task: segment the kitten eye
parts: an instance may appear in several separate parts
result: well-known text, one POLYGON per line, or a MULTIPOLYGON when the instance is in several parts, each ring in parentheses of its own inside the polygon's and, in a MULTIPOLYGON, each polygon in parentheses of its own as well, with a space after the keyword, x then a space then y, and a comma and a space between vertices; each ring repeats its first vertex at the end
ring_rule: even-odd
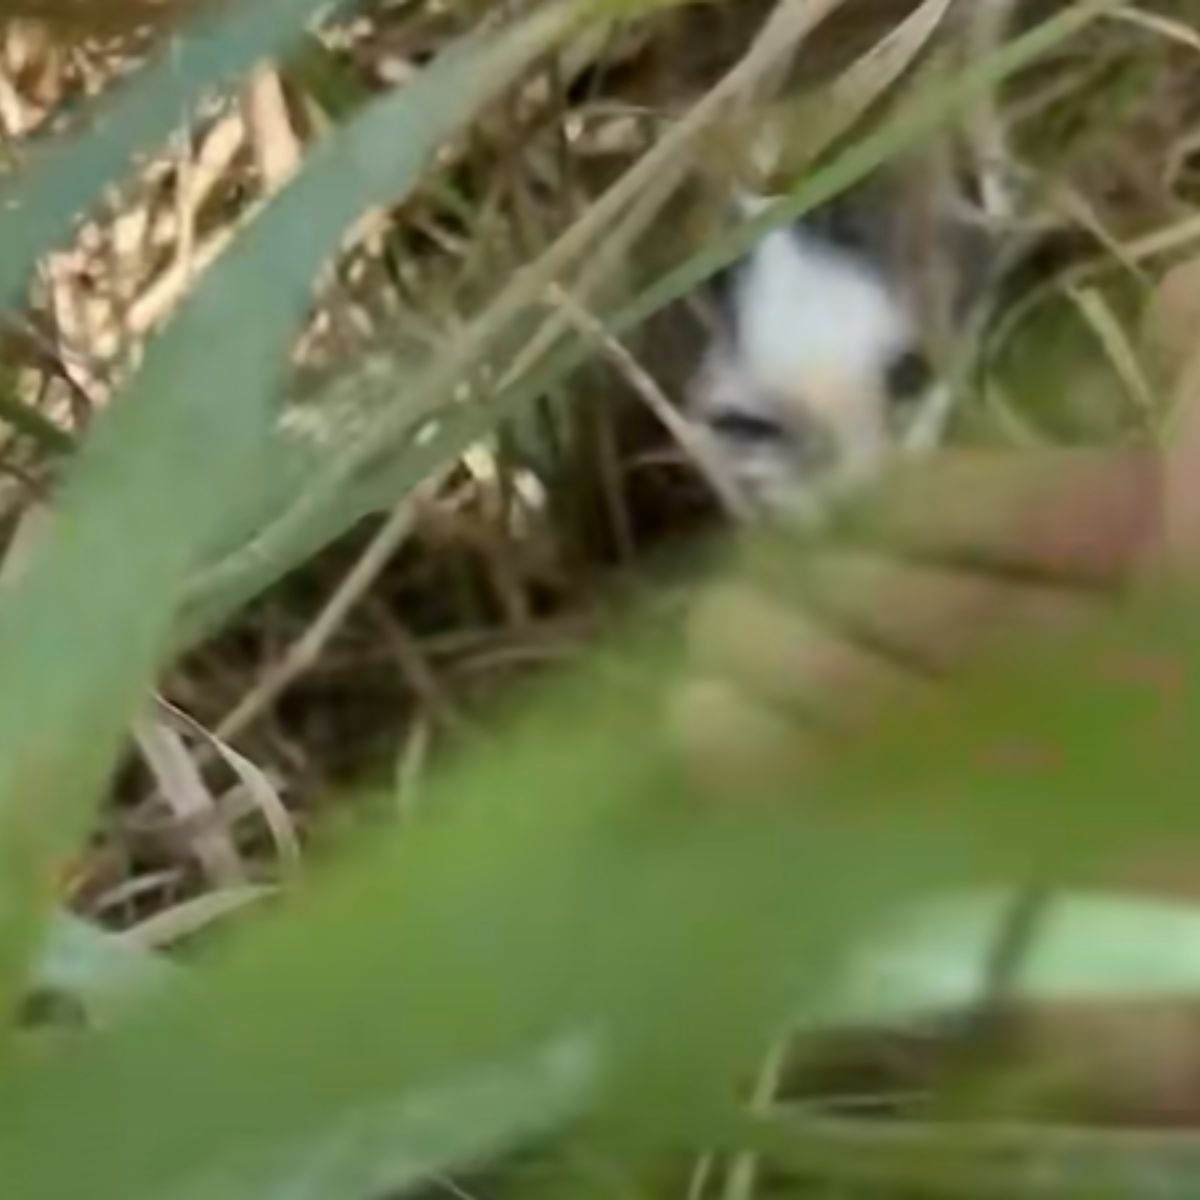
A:
POLYGON ((720 318, 727 328, 730 335, 735 339, 737 335, 738 315, 737 292, 741 264, 734 264, 721 270, 712 276, 708 282, 708 289, 720 318))
POLYGON ((859 255, 869 254, 871 240, 861 207, 854 199, 843 197, 824 206, 800 219, 796 226, 803 231, 814 234, 838 248, 859 255))
POLYGON ((761 444, 779 442, 785 439, 785 432, 778 423, 768 418, 733 409, 716 412, 707 419, 712 431, 732 441, 744 444, 761 444))
POLYGON ((893 359, 886 369, 885 384, 888 397, 892 402, 903 403, 919 398, 930 386, 933 380, 933 370, 927 356, 917 350, 911 349, 903 352, 893 359))

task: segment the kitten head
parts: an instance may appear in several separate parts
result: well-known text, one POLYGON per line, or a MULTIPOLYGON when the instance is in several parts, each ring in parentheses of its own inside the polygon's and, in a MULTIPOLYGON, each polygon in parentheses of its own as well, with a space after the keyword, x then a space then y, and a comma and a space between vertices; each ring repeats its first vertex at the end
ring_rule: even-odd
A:
MULTIPOLYGON (((815 515, 828 498, 874 477, 893 450, 905 425, 941 385, 931 367, 927 348, 939 336, 905 263, 912 244, 895 212, 858 196, 769 233, 716 284, 718 324, 691 387, 690 406, 730 476, 753 501, 815 515)), ((955 272, 947 305, 955 322, 965 313, 968 298, 955 272)))

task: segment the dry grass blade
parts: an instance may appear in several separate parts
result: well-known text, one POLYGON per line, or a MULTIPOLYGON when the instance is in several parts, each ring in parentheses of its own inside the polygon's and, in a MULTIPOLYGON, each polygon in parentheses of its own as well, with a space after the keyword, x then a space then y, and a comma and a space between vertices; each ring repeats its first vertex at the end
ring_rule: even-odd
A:
POLYGON ((280 660, 221 722, 214 735, 218 739, 233 739, 264 713, 290 684, 318 661, 326 646, 411 532, 418 507, 417 498, 407 497, 395 505, 383 525, 302 636, 289 647, 280 660))
MULTIPOLYGON (((1015 211, 1012 162, 1005 119, 999 105, 996 86, 984 91, 968 108, 965 125, 974 152, 984 212, 991 218, 1003 220, 1012 218, 1015 211)), ((1008 40, 1018 0, 972 0, 961 8, 963 31, 963 46, 968 61, 982 60, 996 53, 1008 40)))
POLYGON ((156 704, 162 713, 185 728, 211 748, 226 764, 244 787, 247 796, 261 815, 264 823, 270 832, 278 853, 280 864, 287 873, 293 874, 300 868, 302 857, 301 844, 291 817, 276 788, 263 770, 228 744, 218 733, 214 734, 181 710, 160 697, 156 697, 156 704))
POLYGON ((1156 399, 1153 387, 1140 359, 1137 351, 1118 318, 1100 291, 1094 288, 1068 288, 1067 293, 1098 340, 1132 402, 1137 406, 1142 420, 1152 429, 1157 427, 1161 408, 1156 399))
MULTIPOLYGON (((143 71, 133 86, 116 90, 111 102, 94 114, 95 130, 51 137, 31 152, 24 171, 6 189, 7 204, 0 217, 7 252, 0 266, 0 296, 6 306, 18 298, 40 255, 67 236, 78 214, 129 165, 134 156, 168 136, 204 95, 271 53, 324 5, 318 0, 259 0, 253 5, 224 5, 195 28, 182 34, 143 71)), ((89 10, 107 7, 91 2, 89 10)))
POLYGON ((239 220, 219 227, 203 239, 196 239, 196 218, 201 207, 207 203, 245 145, 247 132, 245 122, 235 113, 218 120, 206 134, 194 155, 185 149, 179 156, 178 179, 175 207, 179 230, 175 251, 169 264, 133 301, 124 315, 124 323, 129 333, 136 336, 143 335, 165 318, 180 301, 191 286, 232 242, 240 230, 248 226, 262 206, 253 204, 239 220))
POLYGON ((242 105, 245 121, 261 182, 268 196, 282 187, 297 169, 302 155, 301 144, 292 126, 279 74, 273 67, 259 67, 246 86, 242 105))
POLYGON ((137 745, 156 782, 160 794, 186 833, 189 847, 211 881, 222 886, 242 884, 247 878, 246 867, 223 820, 216 800, 205 784, 199 769, 180 735, 166 723, 154 717, 143 717, 135 724, 134 734, 137 745))
POLYGON ((1184 249, 1200 239, 1200 215, 1192 215, 1179 220, 1134 240, 1124 244, 1124 252, 1134 263, 1140 263, 1184 249))
POLYGON ((1109 229, 1103 218, 1085 196, 1065 182, 1056 181, 1051 190, 1051 198, 1063 211, 1066 215, 1092 236, 1114 261, 1122 265, 1134 278, 1143 283, 1148 279, 1135 254, 1130 252, 1130 247, 1109 229))
POLYGON ((785 159, 788 174, 796 174, 835 140, 849 130, 910 68, 941 26, 954 0, 923 0, 922 4, 841 74, 821 97, 818 110, 814 115, 818 126, 806 138, 799 154, 788 154, 785 159))
POLYGON ((382 413, 369 438, 352 442, 331 461, 328 469, 282 517, 233 555, 203 572, 193 583, 192 594, 201 597, 234 585, 242 576, 269 561, 319 514, 332 497, 348 486, 364 464, 378 454, 380 444, 392 444, 408 430, 420 415, 433 411, 482 358, 516 313, 538 303, 546 287, 567 271, 639 197, 696 144, 701 134, 721 117, 729 106, 752 91, 819 23, 840 6, 843 0, 781 0, 746 55, 641 158, 612 185, 534 262, 520 270, 487 310, 461 332, 450 348, 413 387, 414 401, 382 413))
POLYGON ((583 337, 592 342, 625 379, 696 466, 727 513, 736 519, 745 520, 751 517, 752 509, 720 456, 712 452, 698 427, 686 419, 644 367, 620 341, 607 331, 601 322, 579 304, 561 288, 554 286, 549 289, 549 298, 583 337))
MULTIPOLYGON (((615 223, 596 252, 581 265, 572 284, 572 292, 579 302, 586 302, 611 274, 639 237, 651 224, 663 206, 692 168, 692 164, 681 155, 664 166, 657 178, 649 184, 621 219, 615 223)), ((555 313, 526 341, 500 381, 501 390, 515 384, 536 367, 564 330, 566 323, 564 314, 555 313)))
POLYGON ((1110 15, 1110 19, 1120 21, 1156 33, 1165 38, 1200 52, 1200 33, 1183 22, 1143 8, 1134 6, 1127 6, 1119 9, 1110 15))
POLYGON ((258 884, 226 887, 203 894, 161 911, 122 932, 121 939, 144 949, 164 949, 273 894, 276 889, 258 884))

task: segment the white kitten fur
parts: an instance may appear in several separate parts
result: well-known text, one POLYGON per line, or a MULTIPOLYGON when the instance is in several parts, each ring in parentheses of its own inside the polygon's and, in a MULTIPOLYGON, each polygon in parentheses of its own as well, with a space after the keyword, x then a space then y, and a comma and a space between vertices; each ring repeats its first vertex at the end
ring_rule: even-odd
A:
POLYGON ((803 402, 806 378, 874 386, 886 364, 910 345, 914 336, 912 322, 880 276, 855 256, 792 227, 768 233, 746 263, 736 282, 735 303, 738 314, 738 349, 745 370, 759 391, 782 398, 794 395, 803 402))
POLYGON ((715 339, 693 387, 692 407, 701 420, 737 412, 778 424, 780 438, 736 438, 713 431, 718 450, 728 461, 731 474, 751 493, 770 503, 811 508, 814 490, 838 490, 876 472, 890 439, 887 385, 888 367, 916 343, 915 323, 883 273, 859 255, 796 226, 768 232, 737 270, 729 297, 735 328, 715 339))

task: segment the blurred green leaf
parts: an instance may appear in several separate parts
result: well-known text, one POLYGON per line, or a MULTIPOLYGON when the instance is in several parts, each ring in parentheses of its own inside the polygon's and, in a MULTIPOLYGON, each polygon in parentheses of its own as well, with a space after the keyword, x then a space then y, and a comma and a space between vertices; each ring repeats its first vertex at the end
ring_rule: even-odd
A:
MULTIPOLYGON (((0 1170, 21 1196, 184 1196, 335 1195, 347 1181, 398 1185, 517 1147, 536 1131, 591 1114, 652 1144, 683 1144, 721 1129, 746 1066, 780 1028, 875 1018, 908 1020, 969 999, 995 913, 990 899, 923 910, 917 902, 992 878, 1022 878, 1031 860, 1070 869, 1134 844, 1148 813, 1120 803, 1127 778, 1138 773, 1156 801, 1167 773, 1181 773, 1167 804, 1191 790, 1198 739, 1181 735, 1165 758, 1136 696, 1118 704, 1081 666, 1128 642, 1110 627, 1064 643, 1047 698, 1016 707, 1015 680, 1043 679, 1044 643, 948 692, 945 706, 893 713, 818 771, 780 781, 777 793, 701 800, 664 734, 666 707, 678 674, 660 631, 650 631, 571 682, 554 684, 508 727, 495 749, 442 772, 428 798, 429 819, 360 846, 273 914, 244 924, 197 969, 193 985, 136 1007, 115 1027, 8 1071, 0 1097, 0 1170), (979 752, 974 730, 1000 740, 1034 723, 1063 750, 1042 784, 979 752), (906 910, 915 914, 908 933, 890 921, 906 910), (1085 735, 1092 730, 1107 743, 1098 757, 1085 735)), ((1019 979, 1022 997, 1194 995, 1190 940, 1198 919, 1173 909, 1084 899, 1064 901, 1019 979)), ((1130 627, 1132 637, 1170 646, 1189 628, 1160 596, 1130 627)), ((803 1141, 784 1162, 808 1162, 803 1141)))
MULTIPOLYGON (((210 1195, 263 1195, 271 1162, 295 1163, 293 1151, 394 1109, 429 1122, 420 1097, 448 1095, 511 1063, 515 1081, 564 1038, 596 1038, 597 1068, 554 1073, 519 1102, 501 1088, 496 1106, 448 1131, 454 1156, 494 1151, 553 1114, 604 1108, 647 1136, 686 1137, 698 1115, 725 1111, 743 1065, 822 978, 844 937, 882 904, 931 885, 937 867, 896 871, 881 861, 868 886, 839 869, 848 829, 813 827, 800 809, 704 809, 691 804, 647 714, 658 706, 664 676, 648 666, 643 684, 601 688, 593 678, 559 690, 513 733, 503 750, 445 775, 430 806, 437 819, 364 847, 275 914, 245 924, 188 987, 133 1010, 116 1026, 7 1073, 0 1099, 0 1174, 25 1197, 69 1195, 85 1184, 92 1196, 210 1195)), ((855 853, 870 862, 886 848, 854 832, 855 853)))
POLYGON ((31 984, 35 988, 68 995, 80 1001, 88 1017, 101 1023, 108 1023, 134 1004, 156 995, 176 979, 178 972, 172 963, 107 931, 67 913, 60 913, 48 925, 46 938, 33 966, 31 984))
MULTIPOLYGON (((1200 908, 1194 905, 1100 892, 1064 893, 1050 897, 1008 986, 1012 1000, 1033 1005, 1063 1002, 1193 1001, 1200 996, 1200 908)), ((969 1011, 985 994, 994 953, 1016 896, 1005 890, 944 896, 880 927, 855 959, 814 1022, 835 1028, 904 1025, 942 1014, 969 1011)))

